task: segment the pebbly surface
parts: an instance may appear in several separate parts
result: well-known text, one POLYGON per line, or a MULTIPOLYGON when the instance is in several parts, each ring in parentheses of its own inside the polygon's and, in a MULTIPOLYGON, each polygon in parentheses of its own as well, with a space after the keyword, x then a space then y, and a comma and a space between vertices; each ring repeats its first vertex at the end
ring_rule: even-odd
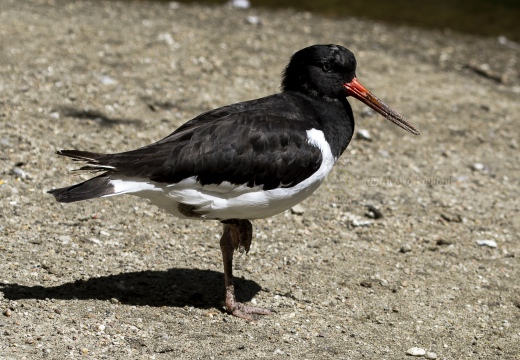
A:
POLYGON ((403 359, 408 356, 444 359, 520 359, 520 288, 519 163, 520 65, 518 44, 445 32, 425 31, 352 19, 334 20, 297 12, 193 6, 159 2, 1 0, 0 17, 0 359, 162 359, 185 358, 403 359), (69 172, 76 164, 54 155, 55 150, 71 148, 105 152, 129 150, 160 139, 197 114, 222 105, 278 92, 281 72, 292 52, 315 43, 340 43, 357 54, 359 81, 404 115, 422 132, 416 138, 352 101, 359 132, 322 187, 296 209, 269 219, 255 221, 253 245, 249 254, 235 259, 238 298, 278 312, 249 323, 223 313, 223 279, 219 242, 221 226, 216 222, 180 221, 132 196, 61 205, 45 192, 51 188, 68 185, 87 177, 69 172))

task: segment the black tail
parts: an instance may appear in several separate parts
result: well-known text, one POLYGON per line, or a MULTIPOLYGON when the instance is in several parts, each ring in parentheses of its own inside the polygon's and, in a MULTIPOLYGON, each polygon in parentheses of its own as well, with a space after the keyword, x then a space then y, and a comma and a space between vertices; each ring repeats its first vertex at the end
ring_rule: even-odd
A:
POLYGON ((95 153, 86 151, 76 150, 62 150, 55 152, 60 155, 72 158, 75 161, 79 161, 87 163, 76 171, 83 171, 98 172, 110 170, 114 169, 114 166, 111 166, 105 163, 110 160, 111 156, 106 154, 95 153))
POLYGON ((95 153, 86 151, 76 150, 60 150, 56 152, 59 155, 70 157, 74 159, 74 160, 85 161, 95 161, 101 157, 105 156, 105 154, 95 153))
POLYGON ((51 194, 60 202, 67 203, 96 198, 112 194, 114 193, 114 187, 110 182, 108 176, 104 175, 100 175, 84 182, 67 187, 51 190, 47 192, 51 194))

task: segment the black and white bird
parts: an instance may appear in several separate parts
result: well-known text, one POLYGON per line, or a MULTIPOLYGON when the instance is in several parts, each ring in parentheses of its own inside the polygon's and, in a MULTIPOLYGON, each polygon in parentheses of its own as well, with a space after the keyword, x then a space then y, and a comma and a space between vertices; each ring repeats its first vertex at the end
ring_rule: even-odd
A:
POLYGON ((61 150, 56 153, 86 163, 79 170, 100 172, 99 176, 78 184, 48 191, 60 202, 66 203, 124 194, 131 194, 148 200, 153 204, 180 218, 207 220, 217 220, 223 223, 223 233, 220 242, 224 265, 225 285, 225 304, 227 311, 236 316, 250 320, 253 314, 271 314, 269 310, 245 305, 235 300, 232 272, 232 258, 235 250, 249 251, 252 238, 252 225, 250 220, 270 217, 291 208, 312 194, 322 183, 351 140, 354 129, 354 118, 352 110, 346 98, 352 96, 366 104, 395 124, 418 136, 418 131, 399 114, 391 109, 359 83, 356 78, 356 60, 352 52, 340 45, 315 45, 300 50, 293 55, 283 74, 280 93, 258 99, 230 105, 206 112, 189 121, 160 141, 135 150, 113 154, 96 153, 77 150, 61 150))

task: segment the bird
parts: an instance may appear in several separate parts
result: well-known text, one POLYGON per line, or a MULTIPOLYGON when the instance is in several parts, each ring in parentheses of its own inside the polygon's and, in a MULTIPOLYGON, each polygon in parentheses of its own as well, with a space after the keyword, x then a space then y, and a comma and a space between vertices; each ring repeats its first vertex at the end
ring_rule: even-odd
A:
POLYGON ((233 279, 233 257, 235 250, 241 253, 250 251, 253 233, 252 220, 266 218, 282 213, 310 196, 322 183, 350 142, 354 131, 354 115, 347 98, 352 97, 359 100, 396 125, 415 135, 420 135, 413 125, 369 91, 356 78, 357 61, 353 53, 341 45, 327 44, 309 46, 294 53, 283 71, 280 92, 262 98, 236 103, 205 112, 189 120, 163 139, 135 150, 108 154, 77 150, 61 150, 56 153, 84 163, 78 171, 94 172, 93 177, 81 183, 48 191, 58 202, 65 203, 129 194, 143 198, 178 218, 221 221, 223 228, 220 244, 224 270, 225 310, 236 317, 249 320, 275 312, 236 301, 233 279))

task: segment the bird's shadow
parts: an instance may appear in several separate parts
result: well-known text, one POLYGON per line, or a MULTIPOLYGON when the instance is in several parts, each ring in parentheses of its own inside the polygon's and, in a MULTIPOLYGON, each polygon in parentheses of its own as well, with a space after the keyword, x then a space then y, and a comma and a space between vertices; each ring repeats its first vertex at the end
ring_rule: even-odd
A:
POLYGON ((115 118, 107 115, 101 111, 93 109, 79 109, 72 107, 64 106, 60 108, 61 113, 66 117, 70 117, 75 118, 81 120, 93 120, 98 122, 101 126, 105 126, 110 127, 119 124, 135 124, 137 125, 141 123, 141 120, 135 119, 115 118))
MULTIPOLYGON (((12 300, 29 299, 61 299, 68 300, 77 299, 84 300, 89 299, 104 300, 117 299, 120 303, 130 305, 167 306, 178 307, 191 306, 205 309, 215 307, 219 308, 224 298, 224 283, 223 274, 216 271, 180 268, 175 268, 165 271, 145 271, 124 273, 81 280, 48 287, 38 285, 32 286, 0 283, 0 290, 6 299, 12 300)), ((262 288, 253 281, 240 278, 235 278, 234 284, 238 301, 250 301, 262 288)))

